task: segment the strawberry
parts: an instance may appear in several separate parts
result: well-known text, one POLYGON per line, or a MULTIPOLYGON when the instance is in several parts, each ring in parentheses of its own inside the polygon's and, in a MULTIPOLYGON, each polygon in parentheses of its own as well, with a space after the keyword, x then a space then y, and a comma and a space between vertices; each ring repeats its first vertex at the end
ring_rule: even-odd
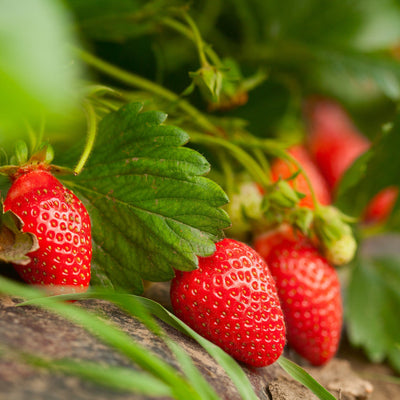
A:
POLYGON ((342 325, 342 306, 340 284, 335 269, 320 255, 318 251, 307 239, 303 238, 296 241, 285 239, 270 251, 266 261, 275 280, 286 322, 288 344, 296 351, 314 365, 322 365, 332 358, 338 349, 342 325))
MULTIPOLYGON (((317 99, 309 102, 306 108, 306 112, 309 124, 309 149, 321 171, 332 189, 336 187, 342 176, 347 169, 357 158, 370 148, 370 141, 360 133, 356 128, 345 111, 334 101, 317 99)), ((380 222, 385 220, 389 216, 398 196, 398 189, 394 187, 384 189, 375 195, 368 204, 364 213, 364 220, 368 222, 380 222)))
POLYGON ((385 221, 391 213, 392 210, 398 197, 399 189, 393 185, 382 190, 375 195, 368 204, 366 209, 364 213, 363 220, 370 223, 377 222, 385 221))
POLYGON ((37 236, 39 248, 28 254, 32 260, 26 265, 14 265, 20 276, 28 283, 47 286, 52 294, 72 292, 82 292, 87 290, 90 279, 90 265, 92 252, 91 243, 91 225, 89 216, 82 202, 69 190, 65 187, 49 172, 44 164, 37 166, 21 167, 12 178, 13 182, 4 201, 4 211, 12 210, 23 221, 23 232, 30 232, 37 236))
MULTIPOLYGON (((297 145, 292 147, 288 150, 289 154, 299 162, 307 175, 313 187, 313 189, 319 202, 324 205, 327 205, 331 203, 331 198, 330 191, 327 184, 305 147, 301 145, 297 145)), ((292 187, 306 196, 300 200, 299 205, 313 210, 314 206, 311 194, 310 188, 303 174, 299 173, 294 179, 290 181, 292 187)), ((290 165, 285 161, 281 159, 276 159, 271 166, 272 179, 276 181, 280 178, 285 179, 289 178, 298 168, 294 165, 290 169, 290 165)))
POLYGON ((356 128, 345 111, 336 103, 329 100, 316 99, 310 101, 306 108, 306 112, 309 128, 309 149, 318 166, 328 183, 331 189, 334 189, 342 176, 349 166, 363 153, 369 149, 370 145, 368 139, 361 134, 356 128))
POLYGON ((274 282, 270 273, 264 261, 254 250, 245 244, 232 239, 224 239, 216 244, 216 251, 210 257, 199 257, 199 269, 189 272, 176 271, 176 276, 172 281, 170 294, 173 308, 177 316, 201 335, 218 345, 237 360, 254 367, 262 367, 270 364, 277 360, 282 353, 285 343, 285 328, 283 316, 274 282))
POLYGON ((284 223, 278 226, 277 228, 268 230, 257 236, 255 238, 252 245, 256 252, 257 252, 265 261, 273 249, 284 241, 292 241, 294 242, 298 240, 298 236, 297 235, 289 224, 284 223))

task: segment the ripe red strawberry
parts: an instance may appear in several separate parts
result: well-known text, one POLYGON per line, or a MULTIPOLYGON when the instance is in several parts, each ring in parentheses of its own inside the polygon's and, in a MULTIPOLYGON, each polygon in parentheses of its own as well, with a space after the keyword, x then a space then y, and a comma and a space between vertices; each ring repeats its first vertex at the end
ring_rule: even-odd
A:
POLYGON ((372 198, 367 207, 364 214, 363 220, 367 222, 378 222, 386 220, 390 214, 394 206, 399 194, 399 188, 391 186, 380 191, 372 198))
MULTIPOLYGON (((335 101, 316 99, 308 103, 306 110, 309 126, 309 149, 321 171, 332 189, 334 189, 347 169, 359 156, 369 149, 370 145, 369 140, 360 133, 356 128, 345 111, 335 101)), ((398 197, 398 188, 386 188, 379 192, 369 203, 364 213, 364 220, 371 222, 379 222, 385 220, 389 215, 398 197)))
POLYGON ((15 265, 16 270, 26 282, 37 285, 46 285, 52 294, 87 291, 90 279, 90 266, 92 253, 91 240, 91 225, 89 216, 83 204, 71 191, 66 188, 44 167, 34 168, 21 168, 17 173, 4 201, 4 211, 10 210, 20 217, 24 224, 23 231, 35 234, 38 240, 39 249, 28 254, 32 261, 27 265, 15 265))
POLYGON ((266 261, 275 280, 286 322, 288 344, 302 356, 315 365, 322 365, 332 358, 338 350, 342 325, 342 305, 339 281, 335 269, 321 256, 316 248, 307 239, 302 239, 295 242, 290 240, 284 240, 271 251, 266 261))
POLYGON ((346 169, 363 153, 370 148, 369 140, 361 134, 356 128, 345 111, 335 102, 328 100, 317 99, 309 102, 306 108, 306 112, 309 128, 309 149, 323 175, 332 189, 336 186, 346 169))
POLYGON ((281 224, 277 228, 266 231, 254 238, 253 244, 252 245, 256 252, 265 260, 267 259, 273 249, 284 241, 290 241, 295 242, 300 238, 294 231, 292 227, 288 224, 281 224))
POLYGON ((170 294, 173 308, 176 315, 201 335, 218 345, 236 359, 254 367, 260 367, 268 365, 277 360, 282 353, 285 343, 285 327, 281 308, 273 279, 264 261, 253 249, 243 243, 230 239, 224 239, 216 244, 216 252, 210 257, 199 257, 199 269, 189 272, 176 271, 176 276, 172 281, 170 294))
MULTIPOLYGON (((327 205, 331 203, 331 195, 327 183, 308 153, 305 147, 301 145, 297 145, 290 148, 288 151, 301 165, 310 180, 317 198, 320 203, 324 205, 327 205)), ((299 174, 294 179, 290 181, 291 186, 301 193, 305 194, 305 197, 300 200, 299 205, 313 210, 314 206, 309 186, 303 174, 299 174)), ((294 171, 297 171, 297 167, 293 164, 293 170, 287 162, 281 159, 276 159, 271 166, 272 179, 276 182, 279 178, 286 179, 293 175, 294 171)))

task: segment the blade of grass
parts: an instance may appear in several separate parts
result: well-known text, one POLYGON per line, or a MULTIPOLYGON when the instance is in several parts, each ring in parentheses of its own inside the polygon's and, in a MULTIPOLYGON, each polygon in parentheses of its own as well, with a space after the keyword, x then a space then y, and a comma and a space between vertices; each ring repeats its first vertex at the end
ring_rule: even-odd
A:
POLYGON ((135 316, 140 310, 143 306, 149 312, 164 322, 192 338, 198 342, 222 367, 235 385, 242 398, 246 400, 258 400, 253 388, 247 376, 237 362, 220 348, 201 336, 158 303, 149 299, 142 297, 128 294, 124 294, 95 290, 82 295, 76 295, 64 298, 75 298, 89 297, 99 298, 113 302, 117 304, 131 314, 135 316))
POLYGON ((73 375, 86 379, 105 387, 115 390, 135 393, 155 397, 164 396, 171 397, 172 393, 171 389, 165 383, 146 372, 136 371, 132 369, 122 367, 110 366, 105 367, 93 362, 81 361, 77 361, 65 359, 55 361, 46 359, 31 355, 22 355, 22 358, 30 364, 48 369, 52 371, 58 371, 66 374, 73 375))
POLYGON ((299 366, 285 357, 281 356, 278 360, 279 365, 290 375, 309 389, 321 400, 337 400, 334 396, 324 388, 309 374, 303 369, 299 366))
POLYGON ((79 308, 73 304, 61 303, 60 300, 53 297, 44 297, 41 291, 17 283, 0 276, 0 292, 15 296, 19 296, 30 300, 30 304, 34 304, 45 308, 81 326, 96 337, 128 357, 143 369, 149 372, 164 382, 170 387, 174 397, 180 400, 194 399, 203 400, 190 384, 171 366, 145 348, 136 343, 131 337, 122 331, 91 313, 79 308))
POLYGON ((190 382, 196 390, 200 395, 202 399, 216 400, 221 399, 199 371, 194 364, 192 360, 184 350, 175 342, 171 340, 167 340, 167 344, 175 356, 183 370, 185 374, 188 378, 190 382))

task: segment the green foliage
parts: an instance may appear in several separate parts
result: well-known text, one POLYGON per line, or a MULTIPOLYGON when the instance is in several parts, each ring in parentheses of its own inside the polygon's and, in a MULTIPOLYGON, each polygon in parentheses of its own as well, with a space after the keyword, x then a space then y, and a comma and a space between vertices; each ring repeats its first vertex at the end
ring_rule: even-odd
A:
POLYGON ((32 2, 24 2, 23 6, 17 2, 10 0, 0 2, 0 24, 2 28, 0 34, 0 124, 20 121, 23 118, 33 118, 37 120, 39 115, 45 113, 61 113, 72 106, 77 97, 78 81, 81 68, 79 62, 71 63, 72 54, 68 46, 75 41, 70 29, 71 17, 61 2, 49 0, 39 0, 32 2))
POLYGON ((160 281, 171 279, 173 275, 173 268, 184 270, 195 269, 198 261, 196 255, 204 256, 212 254, 215 248, 214 242, 222 238, 222 228, 229 226, 229 218, 220 207, 227 202, 226 194, 213 181, 201 176, 209 171, 210 165, 200 154, 189 148, 183 146, 189 139, 188 135, 179 128, 163 124, 166 118, 165 114, 153 111, 140 113, 141 104, 133 103, 125 106, 118 111, 107 115, 100 123, 98 137, 91 157, 82 172, 74 179, 64 180, 85 202, 92 220, 94 245, 93 284, 109 285, 140 293, 142 289, 141 279, 160 281))
POLYGON ((359 157, 347 171, 340 183, 337 194, 336 203, 339 208, 348 213, 355 216, 359 216, 364 210, 366 206, 373 196, 386 187, 393 185, 397 186, 400 185, 400 159, 398 156, 398 151, 400 144, 400 114, 395 119, 393 126, 388 130, 383 131, 373 144, 370 150, 359 157))
POLYGON ((350 281, 347 291, 347 313, 346 318, 350 340, 354 345, 362 347, 366 352, 371 360, 375 362, 381 362, 386 359, 398 370, 400 370, 400 359, 399 340, 400 320, 397 316, 400 305, 400 297, 399 290, 400 280, 399 257, 371 257, 371 258, 358 260, 352 272, 350 281))

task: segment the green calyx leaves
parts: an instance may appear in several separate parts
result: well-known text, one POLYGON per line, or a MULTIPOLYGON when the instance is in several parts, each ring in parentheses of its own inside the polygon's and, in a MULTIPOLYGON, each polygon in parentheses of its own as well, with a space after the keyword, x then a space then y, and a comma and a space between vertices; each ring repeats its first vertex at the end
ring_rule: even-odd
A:
MULTIPOLYGON (((92 269, 93 273, 92 283, 96 285, 109 286, 140 293, 142 289, 142 279, 157 281, 170 280, 174 275, 174 269, 191 270, 197 268, 198 256, 207 256, 215 251, 215 242, 223 238, 223 229, 231 225, 228 216, 220 207, 227 203, 227 196, 217 184, 202 176, 210 170, 209 163, 197 152, 184 146, 189 140, 187 133, 176 127, 165 125, 166 115, 160 112, 141 112, 142 104, 131 103, 103 118, 99 125, 97 138, 91 156, 80 174, 72 179, 65 179, 64 183, 71 188, 84 203, 92 220, 94 245, 92 269)), ((74 154, 70 153, 66 157, 76 158, 74 154)))
POLYGON ((305 197, 305 195, 301 193, 294 190, 287 180, 280 179, 271 186, 267 199, 271 207, 280 208, 287 208, 289 209, 295 207, 301 199, 305 197))
POLYGON ((325 257, 332 263, 337 266, 349 263, 353 258, 357 249, 357 244, 351 228, 347 223, 348 217, 343 214, 336 208, 332 206, 319 207, 314 218, 314 230, 320 244, 321 249, 325 257))
POLYGON ((198 87, 203 96, 207 101, 212 102, 217 102, 219 99, 221 91, 223 76, 221 71, 220 71, 214 66, 207 64, 196 71, 189 74, 193 80, 193 84, 198 87))

